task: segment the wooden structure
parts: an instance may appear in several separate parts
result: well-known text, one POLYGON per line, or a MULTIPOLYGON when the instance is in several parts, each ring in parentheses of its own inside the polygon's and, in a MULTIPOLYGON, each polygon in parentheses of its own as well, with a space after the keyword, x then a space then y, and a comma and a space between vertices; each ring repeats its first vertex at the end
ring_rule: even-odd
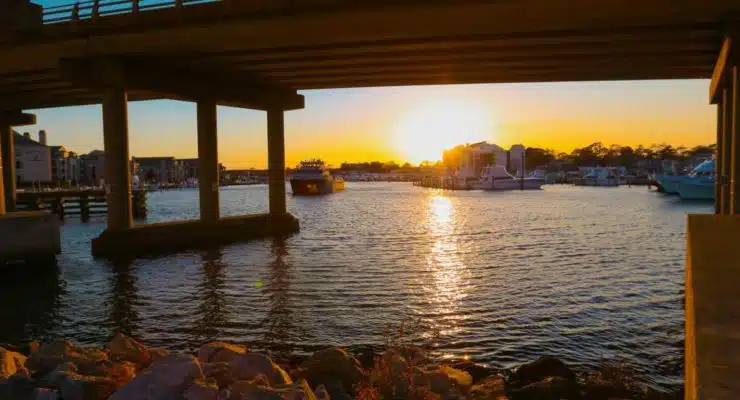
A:
MULTIPOLYGON (((83 222, 87 222, 93 215, 107 215, 107 204, 105 192, 101 190, 84 190, 82 191, 59 191, 37 192, 22 192, 17 197, 16 209, 20 211, 46 211, 57 215, 61 221, 69 216, 78 216, 83 222)), ((131 195, 132 215, 135 219, 145 218, 147 213, 146 190, 134 190, 131 195)))

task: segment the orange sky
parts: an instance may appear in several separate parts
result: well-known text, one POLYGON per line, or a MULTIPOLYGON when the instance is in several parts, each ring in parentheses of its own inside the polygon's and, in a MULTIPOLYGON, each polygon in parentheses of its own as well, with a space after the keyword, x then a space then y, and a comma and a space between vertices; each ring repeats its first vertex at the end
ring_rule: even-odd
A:
MULTIPOLYGON (((307 109, 288 112, 286 116, 286 161, 289 167, 306 158, 320 157, 332 164, 378 160, 417 163, 426 159, 440 158, 442 149, 461 143, 485 140, 505 146, 516 143, 565 151, 597 141, 632 145, 664 142, 688 146, 713 143, 715 139, 716 110, 707 102, 708 80, 656 81, 444 86, 330 90, 305 92, 307 109)), ((195 104, 170 101, 129 103, 131 156, 156 156, 195 157, 197 153, 195 104)), ((266 168, 266 125, 264 112, 219 107, 219 158, 229 168, 266 168)), ((50 144, 62 145, 79 153, 102 147, 102 123, 99 105, 37 111, 38 125, 20 129, 35 133, 39 128, 48 130, 50 144)))

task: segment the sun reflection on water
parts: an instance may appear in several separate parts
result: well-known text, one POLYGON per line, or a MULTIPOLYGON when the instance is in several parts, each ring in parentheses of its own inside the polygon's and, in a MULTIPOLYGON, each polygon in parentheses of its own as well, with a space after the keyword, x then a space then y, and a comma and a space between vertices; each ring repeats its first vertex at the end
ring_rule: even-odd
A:
POLYGON ((429 198, 427 219, 428 235, 433 241, 426 255, 426 267, 428 279, 425 289, 425 294, 428 301, 431 326, 437 331, 441 337, 459 332, 461 321, 465 318, 459 310, 460 304, 467 295, 470 272, 461 256, 461 250, 458 243, 456 214, 453 201, 442 194, 438 193, 429 198))

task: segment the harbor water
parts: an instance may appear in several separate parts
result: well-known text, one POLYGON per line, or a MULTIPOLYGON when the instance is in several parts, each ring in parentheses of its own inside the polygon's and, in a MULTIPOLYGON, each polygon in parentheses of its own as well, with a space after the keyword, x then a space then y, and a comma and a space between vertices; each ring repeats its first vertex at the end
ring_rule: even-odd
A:
MULTIPOLYGON (((186 351, 212 339, 237 342, 282 355, 306 353, 328 345, 381 346, 389 326, 411 324, 416 338, 433 343, 438 357, 465 356, 493 367, 510 367, 546 354, 557 355, 578 368, 593 368, 605 359, 626 361, 658 388, 680 385, 683 360, 683 298, 686 213, 711 213, 711 203, 688 203, 639 187, 597 188, 548 185, 542 191, 508 192, 446 191, 417 187, 407 183, 349 183, 346 191, 326 196, 288 198, 288 210, 300 219, 301 232, 283 240, 269 239, 211 249, 112 263, 90 257, 90 241, 104 229, 104 218, 84 223, 69 218, 62 227, 63 250, 56 268, 10 267, 0 273, 0 345, 67 337, 83 344, 102 344, 117 331, 126 332, 148 344, 186 351)), ((147 222, 193 219, 198 218, 198 193, 196 188, 149 193, 147 222)), ((221 188, 222 216, 268 211, 266 185, 221 188)))

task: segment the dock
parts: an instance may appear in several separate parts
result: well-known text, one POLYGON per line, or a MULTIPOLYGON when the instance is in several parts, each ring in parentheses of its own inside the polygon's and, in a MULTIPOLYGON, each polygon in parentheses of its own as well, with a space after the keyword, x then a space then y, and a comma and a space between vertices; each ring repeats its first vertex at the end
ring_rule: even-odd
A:
MULTIPOLYGON (((86 190, 48 191, 24 192, 17 192, 16 209, 20 211, 45 211, 54 214, 61 220, 71 216, 78 216, 84 223, 90 220, 91 216, 107 214, 106 192, 101 189, 86 190)), ((147 214, 147 195, 145 190, 135 190, 131 192, 133 218, 145 218, 147 214)))

